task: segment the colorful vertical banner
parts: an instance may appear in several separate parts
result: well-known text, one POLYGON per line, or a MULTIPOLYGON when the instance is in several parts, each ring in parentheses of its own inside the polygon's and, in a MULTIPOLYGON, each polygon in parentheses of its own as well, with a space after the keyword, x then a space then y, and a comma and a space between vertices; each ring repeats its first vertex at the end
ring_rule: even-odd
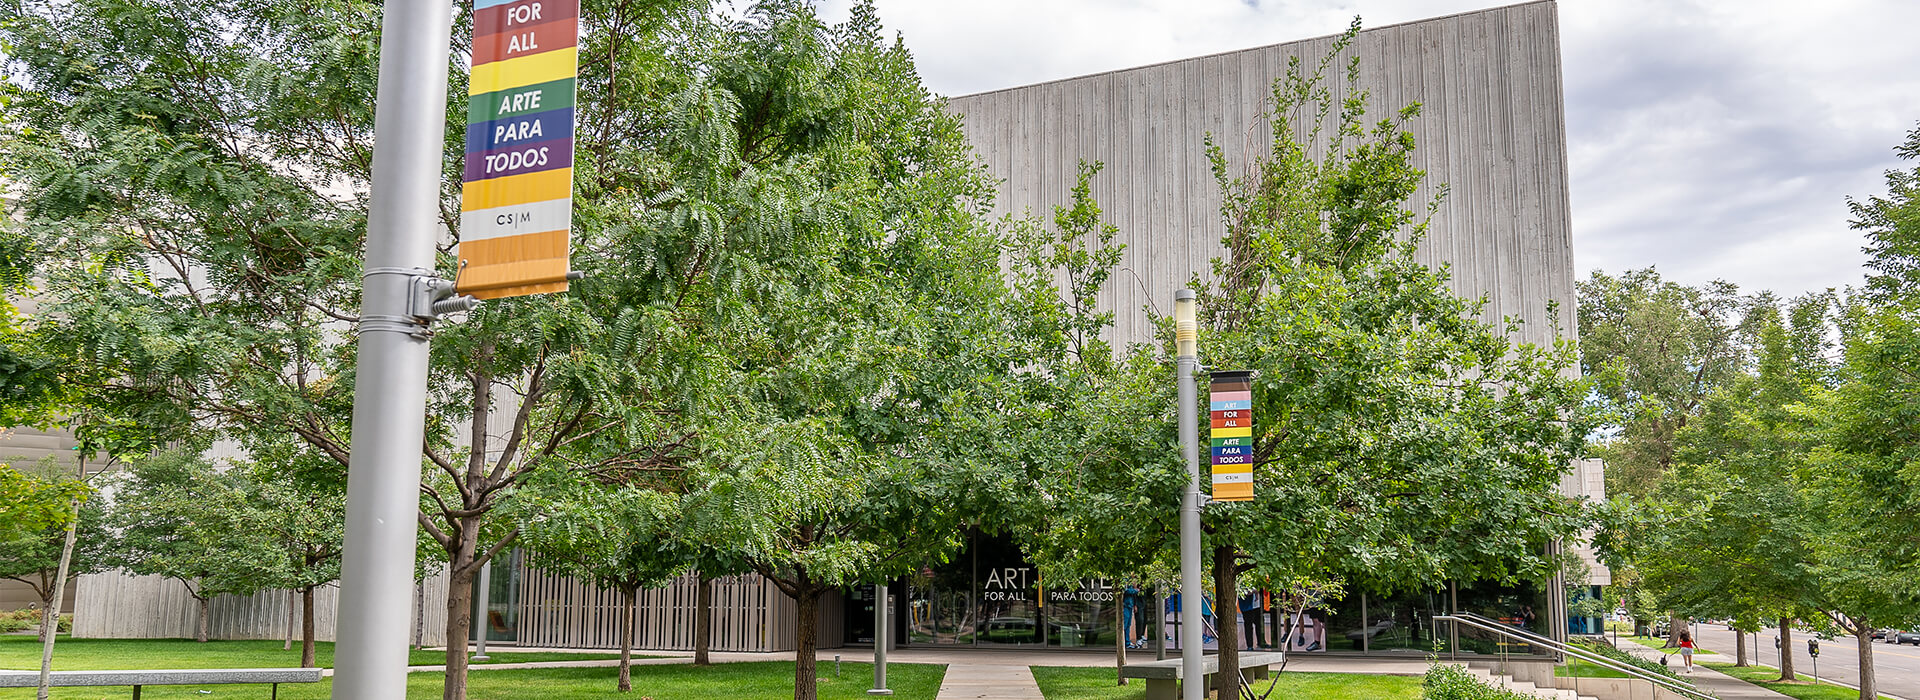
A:
POLYGON ((1212 501, 1254 501, 1253 467, 1254 449, 1251 382, 1253 371, 1215 371, 1210 376, 1212 501))
POLYGON ((461 262, 457 291, 483 299, 566 291, 569 270, 573 144, 579 0, 474 0, 472 64, 468 108, 459 255, 461 262))

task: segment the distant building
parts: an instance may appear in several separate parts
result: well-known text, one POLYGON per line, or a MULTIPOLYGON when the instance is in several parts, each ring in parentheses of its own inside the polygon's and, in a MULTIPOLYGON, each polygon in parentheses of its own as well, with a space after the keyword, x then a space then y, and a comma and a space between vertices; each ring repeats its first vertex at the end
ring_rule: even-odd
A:
MULTIPOLYGON (((1367 30, 1353 42, 1373 115, 1382 116, 1418 101, 1424 113, 1410 125, 1418 144, 1415 163, 1429 174, 1414 202, 1425 202, 1441 182, 1451 187, 1420 254, 1424 263, 1451 265, 1457 294, 1488 298, 1487 319, 1524 318, 1519 339, 1543 344, 1576 330, 1558 8, 1549 0, 1367 30)), ((949 103, 990 173, 1000 181, 999 212, 1045 214, 1068 199, 1080 160, 1106 163, 1092 190, 1128 248, 1101 305, 1117 313, 1115 334, 1121 343, 1151 340, 1144 306, 1167 310, 1173 293, 1221 251, 1220 196, 1201 148, 1209 133, 1236 164, 1267 146, 1266 101, 1291 56, 1315 65, 1335 41, 1324 37, 954 98, 949 103)), ((1045 648, 1114 646, 1117 606, 1130 602, 1145 620, 1164 614, 1163 604, 1096 581, 1043 586, 1013 540, 974 533, 962 555, 894 583, 895 639, 903 646, 1045 648)), ((1430 617, 1460 608, 1525 623, 1556 636, 1588 628, 1568 619, 1562 585, 1507 586, 1461 581, 1440 590, 1386 594, 1356 589, 1320 625, 1317 648, 1364 653, 1425 654, 1442 633, 1430 617)), ((541 572, 509 556, 496 567, 485 628, 496 643, 565 647, 616 646, 618 596, 541 572)), ((188 636, 193 616, 178 585, 112 573, 81 579, 77 636, 188 636)), ((715 648, 725 650, 790 650, 795 608, 757 575, 722 579, 717 589, 715 648)), ((641 648, 684 649, 692 645, 693 581, 684 577, 640 600, 641 648)), ((216 629, 232 636, 278 638, 287 624, 284 593, 215 603, 216 629)), ((858 588, 823 602, 821 646, 872 643, 872 599, 858 588)), ((432 583, 416 591, 421 643, 440 644, 443 587, 432 583)), ((1603 498, 1600 463, 1585 460, 1562 481, 1567 495, 1603 498)), ((330 638, 332 597, 322 596, 320 634, 330 638)), ((1583 587, 1606 582, 1607 571, 1588 555, 1591 571, 1583 587)), ((1128 629, 1129 639, 1157 630, 1128 629)))

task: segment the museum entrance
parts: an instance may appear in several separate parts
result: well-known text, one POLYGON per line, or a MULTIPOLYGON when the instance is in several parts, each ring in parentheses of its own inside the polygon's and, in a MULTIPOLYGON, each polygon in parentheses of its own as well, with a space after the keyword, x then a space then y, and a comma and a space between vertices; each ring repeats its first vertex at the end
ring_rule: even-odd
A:
MULTIPOLYGON (((927 565, 893 584, 895 637, 900 645, 997 648, 1112 648, 1119 616, 1115 606, 1123 599, 1105 579, 1061 583, 1043 581, 1037 569, 1009 538, 976 532, 969 534, 967 546, 952 561, 927 565)), ((848 639, 871 644, 873 598, 871 586, 848 592, 847 621, 848 639)))

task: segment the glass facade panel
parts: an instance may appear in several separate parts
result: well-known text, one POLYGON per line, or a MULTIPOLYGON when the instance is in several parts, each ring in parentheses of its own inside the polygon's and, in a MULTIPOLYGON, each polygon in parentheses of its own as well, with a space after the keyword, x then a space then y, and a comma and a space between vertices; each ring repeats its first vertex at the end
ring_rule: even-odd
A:
POLYGON ((1119 621, 1118 597, 1110 581, 1103 579, 1075 581, 1068 590, 1046 590, 1042 611, 1047 631, 1047 645, 1061 648, 1112 647, 1116 641, 1116 626, 1119 621))
MULTIPOLYGON (((517 638, 523 552, 515 547, 496 557, 491 564, 492 569, 489 578, 489 593, 484 620, 477 620, 475 625, 486 632, 489 642, 516 642, 517 638)), ((475 579, 476 591, 479 582, 475 579)))
MULTIPOLYGON (((1163 622, 1168 649, 1178 649, 1181 597, 1175 590, 1162 599, 1155 590, 1103 580, 1082 580, 1063 587, 1040 581, 1038 570, 1009 538, 973 532, 966 550, 952 561, 927 565, 896 583, 904 596, 897 602, 895 631, 903 645, 1108 649, 1125 638, 1135 649, 1152 650, 1163 622)), ((1257 594, 1229 600, 1225 607, 1205 595, 1205 648, 1216 649, 1218 625, 1236 624, 1242 649, 1278 648, 1300 653, 1354 653, 1416 655, 1449 651, 1452 630, 1432 617, 1449 611, 1455 591, 1446 588, 1381 595, 1356 592, 1296 616, 1287 600, 1257 594)), ((1545 635, 1546 592, 1528 586, 1473 585, 1457 587, 1460 608, 1545 635)), ((871 588, 848 590, 848 641, 871 645, 871 588)), ((1463 627, 1458 635, 1461 652, 1534 654, 1531 648, 1463 627)))

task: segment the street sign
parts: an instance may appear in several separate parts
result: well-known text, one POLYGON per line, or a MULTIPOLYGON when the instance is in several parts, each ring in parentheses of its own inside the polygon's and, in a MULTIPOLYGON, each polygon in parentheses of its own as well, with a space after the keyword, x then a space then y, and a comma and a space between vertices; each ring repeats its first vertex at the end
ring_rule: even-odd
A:
POLYGON ((1212 477, 1212 501, 1254 501, 1253 476, 1254 448, 1251 379, 1254 371, 1212 371, 1210 384, 1212 477))
POLYGON ((579 0, 475 0, 472 60, 465 148, 458 292, 484 299, 566 291, 569 271, 574 114, 579 0))

